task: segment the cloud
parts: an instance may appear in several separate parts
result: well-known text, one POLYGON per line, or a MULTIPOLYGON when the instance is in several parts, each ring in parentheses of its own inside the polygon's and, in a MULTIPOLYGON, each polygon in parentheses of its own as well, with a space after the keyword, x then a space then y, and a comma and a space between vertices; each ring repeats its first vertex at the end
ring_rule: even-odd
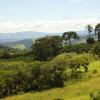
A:
POLYGON ((25 22, 13 22, 9 21, 5 22, 0 22, 0 33, 6 33, 10 32, 12 33, 22 31, 30 31, 45 32, 50 32, 48 33, 52 32, 51 33, 57 32, 72 31, 77 31, 84 30, 87 24, 95 25, 100 21, 97 19, 89 19, 85 20, 67 20, 51 21, 41 21, 25 22))

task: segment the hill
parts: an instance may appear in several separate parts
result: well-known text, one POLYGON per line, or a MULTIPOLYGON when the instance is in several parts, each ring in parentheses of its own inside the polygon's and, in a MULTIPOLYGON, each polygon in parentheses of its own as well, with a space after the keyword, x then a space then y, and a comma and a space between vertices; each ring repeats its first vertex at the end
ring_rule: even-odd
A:
POLYGON ((10 97, 8 97, 2 100, 90 100, 90 92, 93 92, 97 90, 100 90, 100 76, 99 78, 100 74, 100 61, 92 61, 90 65, 89 66, 89 71, 85 76, 83 79, 72 80, 65 83, 65 87, 61 88, 58 88, 46 90, 38 92, 32 92, 18 95, 10 97), (97 72, 98 73, 93 74, 93 73, 96 68, 97 72))

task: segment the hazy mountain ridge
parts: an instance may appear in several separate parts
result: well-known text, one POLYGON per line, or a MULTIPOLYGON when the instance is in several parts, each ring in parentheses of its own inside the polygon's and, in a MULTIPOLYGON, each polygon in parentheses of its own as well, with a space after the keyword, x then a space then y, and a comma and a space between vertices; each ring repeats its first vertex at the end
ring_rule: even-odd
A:
POLYGON ((37 38, 42 37, 48 34, 48 33, 39 32, 29 31, 23 31, 23 32, 9 33, 0 33, 0 43, 7 43, 14 42, 26 39, 33 38, 37 38))
POLYGON ((7 46, 11 48, 24 50, 25 49, 30 49, 32 45, 35 40, 30 38, 31 39, 26 39, 14 42, 9 43, 5 43, 2 45, 7 46))
MULTIPOLYGON (((8 47, 16 49, 16 48, 19 49, 23 50, 26 49, 30 49, 32 45, 35 40, 35 39, 48 35, 62 35, 62 33, 56 33, 52 34, 54 33, 51 34, 39 32, 34 32, 31 31, 27 32, 20 32, 14 33, 0 34, 0 43, 5 46, 9 46, 8 47), (3 39, 3 38, 6 40, 5 42, 3 39)), ((88 37, 88 33, 85 31, 79 31, 77 32, 80 37, 80 39, 78 40, 72 40, 73 45, 74 44, 77 43, 81 43, 86 42, 86 40, 88 37)), ((93 34, 91 34, 91 37, 94 37, 96 40, 96 36, 93 34)))
MULTIPOLYGON (((58 33, 48 33, 44 32, 46 33, 42 32, 28 31, 21 31, 23 32, 9 33, 0 33, 0 43, 7 43, 14 42, 26 39, 33 38, 35 39, 38 38, 48 35, 62 35, 63 33, 64 32, 58 33)), ((78 31, 77 33, 80 35, 85 35, 88 33, 85 31, 78 31)))

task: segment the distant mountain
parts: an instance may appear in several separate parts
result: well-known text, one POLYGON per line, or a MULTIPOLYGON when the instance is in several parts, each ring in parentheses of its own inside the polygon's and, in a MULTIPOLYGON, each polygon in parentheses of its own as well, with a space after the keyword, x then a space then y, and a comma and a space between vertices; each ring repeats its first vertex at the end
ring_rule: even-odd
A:
POLYGON ((36 38, 42 37, 46 35, 48 35, 48 33, 39 32, 29 31, 23 31, 23 32, 9 33, 0 33, 0 43, 7 43, 14 42, 26 39, 33 38, 35 39, 36 38))
POLYGON ((26 39, 18 41, 9 43, 3 43, 4 46, 7 46, 14 49, 27 50, 29 50, 32 46, 32 45, 35 40, 33 39, 26 39))
MULTIPOLYGON (((29 31, 21 31, 23 32, 9 33, 0 33, 0 43, 7 43, 14 42, 26 39, 33 38, 35 39, 41 37, 48 35, 62 35, 63 33, 64 32, 60 33, 45 33, 41 32, 29 31)), ((77 33, 80 35, 84 36, 84 35, 88 34, 87 31, 78 31, 77 33)))
MULTIPOLYGON (((32 39, 26 39, 14 42, 10 43, 5 43, 2 45, 10 47, 11 48, 25 50, 25 49, 29 50, 34 42, 36 40, 34 39, 30 38, 32 39)), ((86 36, 80 36, 79 40, 76 40, 72 39, 72 43, 74 44, 81 43, 85 43, 87 38, 88 38, 88 35, 84 35, 86 36)), ((96 37, 93 33, 91 36, 92 37, 96 40, 97 39, 97 35, 96 37)))
MULTIPOLYGON (((7 43, 14 42, 26 39, 33 38, 35 39, 41 37, 48 35, 62 35, 63 33, 64 32, 60 33, 45 33, 41 32, 29 31, 21 31, 23 32, 9 33, 0 33, 0 43, 7 43)), ((87 31, 78 31, 77 33, 80 35, 86 35, 87 33, 87 31)))
POLYGON ((81 31, 77 31, 77 34, 81 36, 87 36, 88 34, 87 30, 83 30, 81 31))
MULTIPOLYGON (((0 44, 5 46, 9 46, 8 47, 16 49, 17 48, 18 49, 25 50, 25 49, 29 50, 30 49, 32 45, 35 40, 35 39, 48 35, 61 35, 64 33, 51 33, 51 34, 39 32, 34 32, 30 31, 28 32, 20 32, 14 33, 0 34, 0 44)), ((78 43, 82 43, 86 42, 87 37, 88 39, 88 35, 87 31, 79 31, 77 32, 80 37, 80 39, 78 40, 72 40, 73 45, 74 44, 78 43)), ((96 39, 98 38, 93 34, 91 36, 95 38, 96 39)))

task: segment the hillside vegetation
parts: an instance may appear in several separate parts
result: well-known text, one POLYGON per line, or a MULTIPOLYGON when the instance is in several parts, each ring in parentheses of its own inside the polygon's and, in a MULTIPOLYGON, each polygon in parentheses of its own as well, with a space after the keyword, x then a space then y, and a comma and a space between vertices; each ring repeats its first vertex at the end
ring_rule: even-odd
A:
POLYGON ((54 100, 58 99, 65 100, 90 100, 90 93, 93 92, 100 90, 100 83, 99 85, 100 81, 100 61, 94 61, 92 60, 90 65, 88 66, 89 70, 89 72, 88 73, 84 75, 84 77, 80 79, 81 78, 77 79, 74 79, 67 82, 65 82, 65 86, 62 88, 57 88, 41 91, 35 92, 31 92, 23 94, 22 94, 15 96, 9 97, 2 100, 54 100))
POLYGON ((77 33, 73 31, 68 32, 64 32, 62 36, 54 35, 56 36, 46 36, 38 39, 34 42, 30 51, 10 50, 4 50, 4 51, 0 53, 1 54, 0 59, 0 98, 4 100, 100 100, 100 47, 100 24, 95 25, 95 34, 97 35, 97 39, 96 41, 93 37, 92 38, 90 33, 94 30, 93 29, 90 25, 87 26, 89 34, 89 36, 86 40, 86 43, 74 44, 72 43, 72 39, 77 40, 79 40, 79 37, 77 33), (63 43, 62 42, 63 40, 67 42, 63 43))

